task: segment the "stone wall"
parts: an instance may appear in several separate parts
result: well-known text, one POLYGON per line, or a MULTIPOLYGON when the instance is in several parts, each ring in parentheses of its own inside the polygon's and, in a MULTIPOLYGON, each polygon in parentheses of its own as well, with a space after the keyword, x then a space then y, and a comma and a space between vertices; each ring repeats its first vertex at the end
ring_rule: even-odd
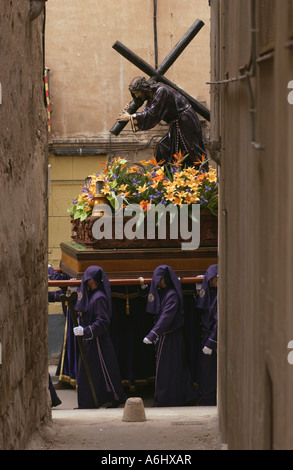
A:
POLYGON ((0 371, 0 449, 24 449, 31 436, 41 425, 50 419, 50 402, 48 394, 47 309, 47 133, 47 117, 44 98, 42 33, 44 13, 30 23, 30 2, 22 0, 1 2, 0 16, 1 22, 0 41, 1 45, 1 63, 6 65, 1 67, 0 78, 2 90, 2 101, 0 105, 0 204, 1 218, 0 243, 0 341, 2 348, 0 371))

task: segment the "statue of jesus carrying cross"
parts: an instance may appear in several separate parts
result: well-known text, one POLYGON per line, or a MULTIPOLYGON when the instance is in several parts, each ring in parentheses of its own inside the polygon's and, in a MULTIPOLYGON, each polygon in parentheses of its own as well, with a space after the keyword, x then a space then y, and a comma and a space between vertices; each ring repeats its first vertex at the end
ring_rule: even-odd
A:
POLYGON ((203 140, 202 131, 200 121, 194 109, 185 97, 178 92, 167 85, 153 79, 147 80, 140 76, 133 79, 128 87, 134 101, 140 104, 146 102, 144 109, 140 112, 129 114, 127 105, 119 116, 117 120, 121 122, 131 122, 133 132, 147 130, 152 128, 162 121, 170 125, 168 133, 159 141, 156 147, 155 156, 157 162, 163 160, 166 164, 174 162, 174 155, 178 156, 183 155, 182 166, 191 166, 198 161, 203 162, 206 157, 206 152, 203 140))

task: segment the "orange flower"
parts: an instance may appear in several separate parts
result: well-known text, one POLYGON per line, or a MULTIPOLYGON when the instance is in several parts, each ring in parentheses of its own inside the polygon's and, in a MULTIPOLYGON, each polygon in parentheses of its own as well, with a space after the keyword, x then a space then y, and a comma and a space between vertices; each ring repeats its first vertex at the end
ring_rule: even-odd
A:
POLYGON ((176 166, 179 166, 181 163, 184 157, 184 156, 181 151, 181 148, 178 153, 178 156, 177 154, 173 154, 173 156, 177 161, 174 162, 175 167, 176 166))
POLYGON ((198 161, 193 164, 195 165, 200 165, 204 163, 205 159, 205 155, 203 153, 201 160, 199 158, 198 161))
POLYGON ((153 179, 153 180, 158 182, 164 179, 164 174, 157 174, 153 179))
POLYGON ((146 212, 148 209, 149 203, 150 205, 149 201, 146 201, 142 200, 141 202, 140 200, 140 205, 142 209, 146 212))
POLYGON ((201 181, 206 178, 206 177, 205 173, 201 173, 203 174, 198 175, 196 178, 201 181))
POLYGON ((181 148, 178 153, 178 155, 176 154, 173 155, 176 160, 182 160, 183 156, 181 150, 181 148))
POLYGON ((162 164, 163 162, 164 164, 164 160, 162 160, 159 162, 156 161, 155 157, 153 157, 150 161, 149 159, 149 163, 154 165, 157 166, 162 164))

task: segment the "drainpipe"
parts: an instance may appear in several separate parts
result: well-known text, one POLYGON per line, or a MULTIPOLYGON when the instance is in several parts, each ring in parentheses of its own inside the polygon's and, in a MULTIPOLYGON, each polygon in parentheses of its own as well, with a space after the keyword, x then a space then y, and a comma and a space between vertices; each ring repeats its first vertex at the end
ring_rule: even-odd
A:
MULTIPOLYGON (((221 148, 220 127, 219 98, 220 90, 218 86, 211 86, 211 117, 210 138, 206 145, 210 153, 211 158, 220 166, 220 154, 221 148)), ((219 69, 220 65, 219 53, 220 37, 220 30, 219 26, 220 18, 220 0, 212 0, 211 11, 211 35, 210 39, 211 61, 211 84, 218 82, 220 73, 219 69)))
POLYGON ((154 10, 153 16, 154 34, 154 45, 155 63, 155 68, 157 71, 158 65, 158 50, 157 31, 157 0, 153 0, 153 12, 154 10))
POLYGON ((30 21, 32 21, 38 17, 42 12, 44 9, 46 0, 30 0, 30 21))

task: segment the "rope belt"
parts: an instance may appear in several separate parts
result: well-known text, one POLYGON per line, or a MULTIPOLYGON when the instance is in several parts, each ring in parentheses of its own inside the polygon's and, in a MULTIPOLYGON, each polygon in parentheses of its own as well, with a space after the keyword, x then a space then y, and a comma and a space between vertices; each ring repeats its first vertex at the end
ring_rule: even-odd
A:
POLYGON ((184 149, 188 154, 188 151, 187 146, 183 137, 182 134, 179 124, 179 120, 191 107, 191 105, 183 111, 178 117, 176 120, 172 121, 172 125, 174 122, 176 126, 176 154, 179 155, 179 139, 180 137, 184 147, 184 149))

